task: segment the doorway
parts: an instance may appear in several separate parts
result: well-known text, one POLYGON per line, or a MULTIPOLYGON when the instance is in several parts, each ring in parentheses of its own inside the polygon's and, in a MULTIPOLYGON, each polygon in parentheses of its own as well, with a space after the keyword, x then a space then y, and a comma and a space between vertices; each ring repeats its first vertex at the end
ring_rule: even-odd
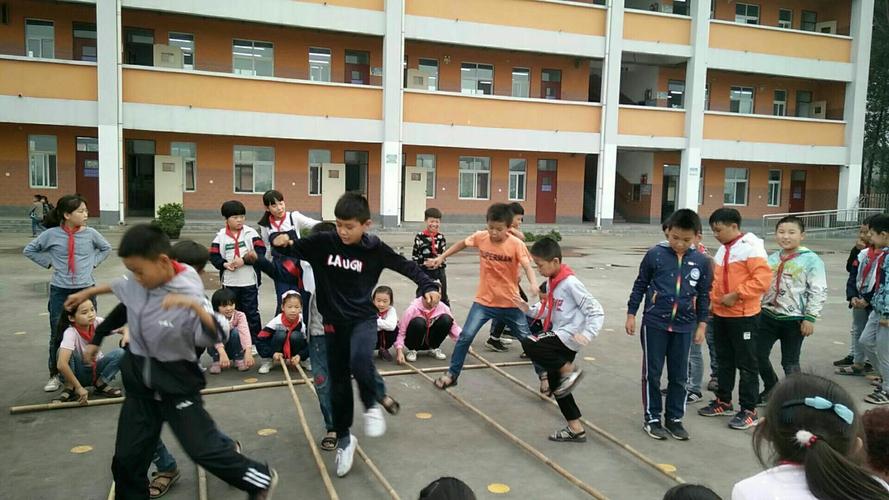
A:
POLYGON ((789 212, 801 212, 805 211, 806 185, 806 170, 793 170, 791 173, 789 212))
POLYGON ((557 160, 551 159, 540 159, 537 163, 537 190, 535 223, 554 223, 556 219, 557 181, 557 160))
POLYGON ((124 28, 124 34, 125 38, 124 43, 124 63, 127 64, 147 66, 153 66, 154 50, 154 34, 153 30, 140 28, 124 28))
POLYGON ((664 222, 676 209, 680 168, 679 166, 671 165, 663 165, 663 182, 661 208, 661 222, 664 222))
POLYGON ((88 137, 76 137, 76 154, 75 158, 76 166, 76 189, 79 194, 86 199, 88 208, 95 214, 99 214, 99 174, 98 151, 98 142, 96 138, 88 137))
POLYGON ((370 69, 369 62, 369 52, 350 50, 345 50, 345 83, 368 85, 370 69))
POLYGON ((585 159, 584 173, 583 208, 582 222, 596 222, 596 200, 597 186, 598 164, 598 155, 592 154, 586 154, 585 159))
POLYGON ((365 151, 345 151, 344 157, 345 169, 345 190, 348 192, 357 192, 365 196, 367 195, 367 174, 369 153, 365 151))
POLYGON ((561 100, 561 70, 543 69, 541 73, 541 99, 557 100, 561 100))
POLYGON ((97 48, 96 25, 87 23, 75 23, 73 25, 73 60, 97 62, 97 48))
POLYGON ((151 140, 140 140, 128 139, 125 144, 126 152, 127 180, 127 200, 128 216, 134 216, 149 217, 154 216, 155 208, 155 187, 154 183, 155 173, 154 159, 155 153, 155 142, 151 140))

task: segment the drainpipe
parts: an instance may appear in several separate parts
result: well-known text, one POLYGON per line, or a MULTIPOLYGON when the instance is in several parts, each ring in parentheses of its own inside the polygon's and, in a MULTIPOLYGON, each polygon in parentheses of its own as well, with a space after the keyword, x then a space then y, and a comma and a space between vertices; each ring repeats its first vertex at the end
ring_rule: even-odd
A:
POLYGON ((116 84, 117 88, 116 96, 117 102, 117 145, 118 171, 119 223, 121 226, 125 224, 125 191, 123 151, 123 142, 122 133, 123 119, 122 82, 122 75, 121 58, 123 46, 122 41, 123 34, 122 29, 121 0, 115 0, 116 7, 117 53, 117 80, 116 84))
POLYGON ((600 92, 600 100, 603 105, 600 115, 600 148, 598 160, 597 173, 596 218, 596 229, 601 231, 603 189, 604 188, 600 187, 604 185, 602 179, 604 172, 602 157, 605 153, 606 136, 605 132, 606 126, 606 117, 605 106, 610 106, 614 104, 607 102, 608 82, 610 78, 608 68, 612 19, 613 0, 607 0, 606 8, 607 6, 605 43, 600 92))

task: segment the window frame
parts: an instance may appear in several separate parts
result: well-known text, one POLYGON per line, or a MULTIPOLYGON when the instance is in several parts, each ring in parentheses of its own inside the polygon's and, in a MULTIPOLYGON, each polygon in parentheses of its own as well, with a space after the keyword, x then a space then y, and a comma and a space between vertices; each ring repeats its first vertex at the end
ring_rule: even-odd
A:
POLYGON ((170 146, 170 155, 181 157, 183 160, 183 192, 196 192, 197 184, 197 143, 189 141, 171 141, 170 146), (184 145, 190 143, 193 147, 193 156, 183 156, 174 154, 174 148, 185 149, 181 146, 176 145, 184 145), (192 164, 192 189, 188 189, 188 164, 189 160, 192 164))
POLYGON ((781 169, 768 169, 767 186, 767 207, 780 207, 781 203, 781 192, 783 177, 783 173, 781 169), (778 179, 772 179, 770 175, 774 172, 778 172, 778 179), (776 201, 772 203, 773 187, 775 187, 775 195, 776 201))
MULTIPOLYGON (((275 77, 275 47, 273 42, 259 40, 240 38, 232 38, 231 50, 232 52, 232 74, 240 76, 244 76, 275 77), (251 52, 255 53, 257 43, 258 44, 266 44, 271 51, 271 74, 267 75, 263 74, 261 75, 256 72, 256 59, 259 59, 251 54, 250 60, 252 67, 252 73, 248 73, 238 72, 235 63, 236 59, 235 46, 236 42, 249 42, 251 52)), ((239 47, 246 47, 244 44, 239 47)))
POLYGON ((494 95, 494 71, 495 67, 493 64, 470 62, 461 62, 460 74, 461 88, 460 92, 464 94, 473 95, 494 95), (484 91, 480 91, 479 84, 482 80, 478 76, 479 66, 484 66, 486 70, 489 67, 491 71, 490 88, 490 93, 485 93, 484 91), (475 74, 474 79, 475 85, 471 92, 463 86, 464 79, 463 76, 464 67, 469 65, 473 65, 475 74))
POLYGON ((419 57, 417 61, 417 70, 422 71, 424 61, 433 61, 435 64, 435 72, 434 76, 427 78, 427 91, 438 91, 439 89, 440 68, 439 64, 438 59, 434 58, 424 57, 419 57), (430 80, 434 80, 434 88, 429 84, 430 80))
POLYGON ((667 103, 668 101, 668 107, 672 109, 684 109, 686 88, 684 80, 668 79, 668 91, 667 89, 668 96, 667 103), (679 106, 674 106, 672 101, 675 100, 671 97, 674 95, 679 95, 679 106), (672 87, 681 87, 681 90, 674 91, 672 87))
POLYGON ((508 161, 508 201, 525 201, 527 196, 527 173, 528 169, 527 164, 527 160, 523 158, 510 158, 508 161), (522 170, 513 170, 514 162, 520 162, 522 166, 522 170), (513 184, 515 178, 515 183, 516 193, 513 192, 513 184), (518 196, 519 188, 521 191, 521 196, 518 196))
POLYGON ((182 52, 183 70, 194 70, 195 68, 196 48, 195 37, 193 33, 174 31, 169 31, 167 41, 170 46, 178 47, 182 52), (190 42, 191 46, 186 50, 179 44, 173 44, 172 39, 174 34, 191 38, 190 42), (191 62, 189 65, 186 61, 186 53, 191 57, 191 62))
MULTIPOLYGON (((730 88, 730 97, 729 101, 730 105, 730 112, 738 114, 751 114, 755 114, 755 109, 756 89, 752 87, 731 85, 730 88), (744 90, 748 90, 751 97, 750 102, 750 111, 747 113, 742 112, 740 103, 738 107, 738 111, 731 111, 731 106, 733 101, 732 98, 732 94, 738 92, 736 93, 745 94, 744 90), (738 89, 737 91, 734 89, 738 89)), ((741 103, 742 101, 738 100, 737 102, 741 103)))
POLYGON ((785 8, 778 8, 778 18, 777 27, 783 29, 793 29, 793 10, 785 8), (787 24, 786 26, 783 24, 785 21, 780 18, 783 12, 789 13, 789 18, 786 22, 787 24))
POLYGON ((309 81, 328 82, 328 83, 332 81, 332 66, 333 56, 331 48, 311 46, 308 49, 309 81), (317 51, 327 51, 328 60, 327 61, 327 79, 314 79, 314 63, 320 60, 314 59, 313 61, 313 50, 317 54, 323 54, 317 51))
POLYGON ((530 98, 531 76, 531 69, 526 67, 513 67, 511 71, 511 96, 518 98, 530 98), (516 73, 518 69, 520 74, 522 74, 521 71, 526 71, 525 75, 527 79, 525 83, 527 86, 526 91, 526 95, 516 95, 516 73))
MULTIPOLYGON (((233 193, 241 195, 262 195, 266 191, 275 187, 275 164, 276 152, 274 146, 255 146, 243 144, 235 144, 233 147, 233 180, 232 189, 233 193), (272 160, 259 160, 255 159, 250 163, 251 169, 251 173, 252 191, 240 191, 237 189, 238 183, 238 166, 237 153, 239 148, 254 150, 254 155, 260 150, 270 150, 272 154, 272 160), (271 183, 268 189, 256 190, 257 169, 257 165, 270 166, 271 183)), ((245 163, 240 164, 245 166, 245 163)))
POLYGON ((784 89, 774 89, 773 94, 773 116, 787 116, 787 91, 784 89), (783 92, 784 96, 783 100, 779 100, 777 94, 779 92, 783 92), (775 111, 777 111, 776 106, 781 106, 781 112, 780 114, 775 111))
POLYGON ((27 136, 28 146, 28 160, 29 188, 34 189, 58 189, 59 185, 58 152, 58 136, 50 134, 30 134, 27 136), (55 151, 43 150, 36 147, 37 140, 31 138, 52 138, 55 149, 55 151), (44 184, 36 184, 34 175, 35 161, 37 157, 41 158, 41 175, 44 180, 44 184), (54 173, 55 185, 50 184, 53 178, 54 173))
POLYGON ((463 200, 489 200, 491 193, 490 187, 491 183, 491 157, 477 156, 464 156, 460 155, 458 159, 458 199, 463 200), (462 180, 464 175, 471 175, 473 179, 472 185, 473 191, 472 196, 463 196, 462 189, 462 180), (479 176, 483 174, 487 177, 486 187, 486 192, 484 197, 480 197, 478 191, 478 184, 479 176), (476 164, 476 160, 485 160, 477 162, 481 164, 487 163, 487 169, 473 168, 462 168, 465 160, 476 164))
POLYGON ((55 59, 55 20, 36 18, 25 18, 24 36, 25 40, 24 50, 25 56, 40 59, 55 59), (34 24, 34 26, 47 26, 46 22, 52 29, 52 53, 49 57, 44 55, 44 42, 50 39, 45 37, 30 37, 28 33, 28 28, 29 22, 42 23, 45 24, 34 24), (40 56, 35 55, 33 56, 29 54, 28 46, 30 40, 40 40, 40 56))
POLYGON ((415 158, 415 165, 418 167, 425 166, 427 174, 426 199, 435 199, 437 185, 436 183, 437 161, 436 155, 433 153, 418 153, 415 158), (432 166, 431 167, 426 163, 425 159, 421 159, 421 157, 431 157, 432 166))
POLYGON ((817 32, 818 14, 816 11, 806 10, 801 10, 800 25, 800 30, 803 31, 813 32, 817 32), (810 23, 806 21, 806 15, 811 13, 814 17, 814 20, 810 23), (807 25, 811 24, 811 29, 807 29, 807 25))
POLYGON ((308 149, 308 167, 307 172, 308 176, 307 189, 308 196, 313 197, 323 195, 323 163, 332 163, 332 152, 328 149, 316 148, 308 149), (326 153, 327 161, 313 162, 313 153, 326 153), (316 173, 317 177, 317 192, 312 191, 313 185, 313 181, 312 177, 313 169, 316 173))
POLYGON ((735 5, 735 23, 750 25, 759 25, 761 17, 761 7, 759 4, 755 4, 742 2, 737 2, 735 5), (756 17, 751 16, 749 12, 751 7, 756 8, 756 17), (745 13, 742 15, 737 13, 737 8, 744 6, 745 13), (739 16, 743 16, 744 22, 739 22, 739 16), (750 20, 754 20, 756 22, 750 22, 750 20))
POLYGON ((723 202, 723 206, 747 206, 749 198, 749 183, 750 185, 749 169, 741 167, 726 167, 724 171, 724 179, 723 202), (742 183, 744 184, 744 198, 743 203, 739 203, 736 197, 737 193, 737 184, 742 183), (730 170, 737 171, 744 171, 744 179, 729 178, 728 174, 730 170), (726 201, 727 187, 731 181, 733 188, 731 192, 734 199, 731 203, 726 201))
POLYGON ((812 105, 814 101, 814 95, 813 91, 809 90, 805 90, 797 89, 795 97, 795 117, 808 118, 810 117, 812 109, 812 105), (800 103, 807 104, 809 112, 804 116, 800 116, 800 103), (808 100, 806 101, 799 99, 803 95, 808 95, 808 100))

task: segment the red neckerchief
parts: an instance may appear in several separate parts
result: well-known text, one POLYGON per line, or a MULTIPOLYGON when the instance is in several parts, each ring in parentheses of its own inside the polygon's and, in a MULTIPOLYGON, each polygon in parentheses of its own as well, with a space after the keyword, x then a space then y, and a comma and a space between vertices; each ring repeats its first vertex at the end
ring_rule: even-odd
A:
POLYGON ((772 303, 773 305, 777 305, 778 298, 780 295, 780 289, 781 279, 783 274, 783 270, 786 263, 800 255, 800 254, 797 250, 791 254, 786 256, 779 254, 780 263, 776 271, 775 277, 776 281, 775 296, 772 303))
POLYGON ((243 229, 239 230, 236 235, 232 233, 228 226, 226 226, 226 235, 230 237, 234 240, 234 258, 240 258, 239 239, 243 229))
POLYGON ((723 287, 726 294, 730 293, 728 278, 729 274, 728 269, 729 260, 731 247, 738 241, 743 237, 743 233, 738 236, 729 242, 724 244, 725 250, 723 261, 723 287))
POLYGON ((378 312, 378 317, 381 319, 385 318, 387 316, 389 308, 384 311, 378 312))
POLYGON ((269 221, 272 226, 276 229, 276 232, 281 232, 281 227, 286 219, 287 219, 287 216, 286 211, 284 217, 281 218, 279 222, 276 223, 274 216, 270 213, 269 214, 269 221))
POLYGON ((73 281, 75 277, 76 266, 75 263, 75 235, 79 230, 81 226, 74 227, 73 229, 68 227, 67 223, 62 223, 60 227, 67 235, 67 261, 69 274, 73 281))
POLYGON ((174 275, 177 275, 183 272, 187 269, 185 265, 182 264, 175 260, 171 260, 171 264, 173 268, 174 272, 174 275))
POLYGON ((94 336, 95 330, 95 323, 89 325, 85 331, 81 329, 82 328, 75 324, 72 325, 77 332, 84 341, 88 344, 92 341, 94 336))
POLYGON ((778 460, 778 465, 787 465, 799 466, 803 465, 799 462, 788 460, 780 460, 779 462, 778 460))
MULTIPOLYGON (((866 279, 876 261, 883 259, 883 253, 882 249, 878 249, 874 247, 870 247, 867 252, 868 260, 863 270, 863 275, 866 279)), ((875 287, 879 287, 879 283, 875 281, 875 287)), ((878 273, 881 266, 878 266, 878 273)))
POLYGON ((877 259, 877 267, 875 279, 874 294, 881 288, 883 277, 883 262, 886 257, 886 251, 882 250, 877 259))
POLYGON ((286 333, 282 350, 284 357, 288 360, 292 358, 290 341, 292 333, 301 325, 301 321, 298 317, 295 322, 291 322, 282 312, 281 317, 282 324, 286 329, 286 333))
POLYGON ((563 264, 556 275, 548 280, 547 291, 547 295, 545 301, 542 305, 535 318, 535 322, 540 319, 546 311, 546 316, 543 322, 543 331, 549 331, 551 324, 551 320, 554 307, 554 293, 555 287, 565 279, 575 274, 573 270, 568 266, 563 264))
POLYGON ((422 342, 421 346, 429 346, 430 337, 431 325, 433 321, 432 315, 434 314, 434 310, 419 309, 420 314, 425 318, 426 322, 426 333, 422 342))
POLYGON ((433 256, 437 256, 437 249, 436 238, 439 233, 437 232, 432 232, 427 229, 421 233, 426 236, 430 239, 431 243, 431 252, 433 256))

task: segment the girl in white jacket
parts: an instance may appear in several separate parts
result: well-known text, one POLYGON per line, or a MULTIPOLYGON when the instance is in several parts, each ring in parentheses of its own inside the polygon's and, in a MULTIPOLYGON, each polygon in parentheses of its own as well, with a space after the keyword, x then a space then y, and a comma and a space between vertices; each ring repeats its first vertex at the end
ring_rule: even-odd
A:
POLYGON ((396 341, 398 320, 396 311, 393 306, 394 298, 393 290, 387 286, 378 286, 373 293, 373 302, 378 311, 377 325, 378 327, 378 344, 377 346, 379 357, 387 361, 393 361, 393 357, 389 349, 396 341))

